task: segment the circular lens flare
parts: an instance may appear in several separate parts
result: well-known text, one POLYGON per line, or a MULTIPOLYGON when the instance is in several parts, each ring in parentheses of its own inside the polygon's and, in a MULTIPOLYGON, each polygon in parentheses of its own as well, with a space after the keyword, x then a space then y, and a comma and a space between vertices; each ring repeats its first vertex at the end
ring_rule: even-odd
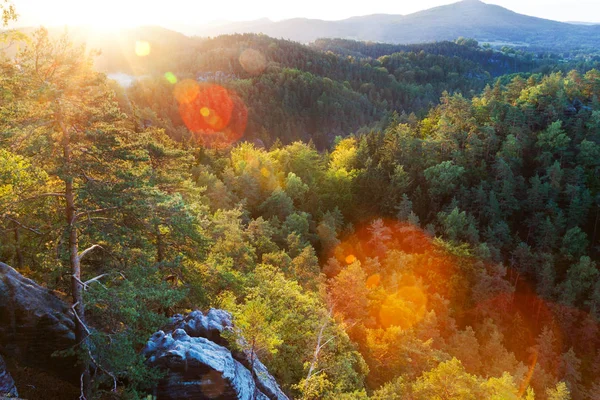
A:
POLYGON ((191 79, 187 79, 175 84, 174 95, 179 104, 179 113, 186 127, 195 134, 197 139, 202 141, 207 145, 222 147, 230 145, 241 138, 245 132, 247 121, 247 110, 242 100, 232 92, 219 85, 206 83, 201 84, 191 79))
POLYGON ((345 257, 345 262, 349 265, 355 262, 356 261, 356 257, 352 254, 349 255, 345 257))
POLYGON ((185 79, 177 84, 174 89, 174 94, 175 98, 180 105, 190 103, 195 100, 198 95, 200 91, 200 87, 197 81, 189 79, 185 79))
POLYGON ((241 54, 239 58, 239 62, 246 72, 247 72, 251 75, 259 75, 266 69, 267 61, 263 54, 256 50, 252 49, 245 49, 241 54))
POLYGON ((185 92, 184 101, 180 101, 180 113, 185 123, 189 130, 195 133, 199 133, 203 132, 211 134, 221 131, 227 127, 230 121, 233 111, 233 101, 225 88, 217 85, 198 85, 189 93, 185 92))
POLYGON ((381 282, 381 275, 379 274, 370 275, 366 282, 366 287, 369 289, 373 289, 379 286, 381 282))
POLYGON ((166 72, 164 76, 167 81, 171 84, 176 84, 178 80, 174 73, 170 72, 166 72))
POLYGON ((424 318, 426 312, 427 298, 426 294, 419 287, 413 286, 399 288, 398 292, 387 296, 381 307, 379 316, 382 327, 387 328, 393 326, 397 326, 403 329, 407 329, 413 326, 424 318))
POLYGON ((135 46, 135 51, 136 55, 140 57, 144 57, 149 55, 151 51, 151 46, 149 42, 145 41, 136 41, 135 46))

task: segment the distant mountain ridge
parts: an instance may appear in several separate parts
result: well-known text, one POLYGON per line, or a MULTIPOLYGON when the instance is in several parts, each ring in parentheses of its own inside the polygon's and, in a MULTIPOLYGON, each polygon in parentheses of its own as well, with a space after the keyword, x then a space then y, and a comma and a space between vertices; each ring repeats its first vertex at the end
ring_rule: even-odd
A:
POLYGON ((449 40, 462 36, 476 39, 481 42, 499 46, 506 45, 518 47, 528 47, 569 50, 576 49, 600 49, 600 25, 559 22, 520 14, 496 5, 487 4, 478 0, 464 0, 457 3, 433 8, 407 15, 377 14, 350 18, 338 21, 327 21, 315 19, 297 18, 280 21, 273 21, 266 19, 251 21, 226 23, 218 26, 203 26, 190 33, 200 36, 213 36, 236 33, 262 33, 272 37, 288 39, 305 43, 312 42, 319 38, 338 38, 404 44, 449 40))

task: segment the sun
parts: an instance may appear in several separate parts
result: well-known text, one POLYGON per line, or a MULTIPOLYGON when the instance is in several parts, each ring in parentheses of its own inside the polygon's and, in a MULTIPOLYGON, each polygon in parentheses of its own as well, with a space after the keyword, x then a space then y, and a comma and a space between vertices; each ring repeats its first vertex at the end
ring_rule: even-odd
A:
POLYGON ((45 26, 83 26, 92 28, 98 31, 111 31, 149 24, 152 17, 149 12, 149 8, 145 7, 143 2, 133 1, 120 1, 110 0, 90 2, 84 1, 56 0, 58 1, 39 4, 35 9, 29 10, 25 6, 19 11, 25 15, 39 16, 45 26))

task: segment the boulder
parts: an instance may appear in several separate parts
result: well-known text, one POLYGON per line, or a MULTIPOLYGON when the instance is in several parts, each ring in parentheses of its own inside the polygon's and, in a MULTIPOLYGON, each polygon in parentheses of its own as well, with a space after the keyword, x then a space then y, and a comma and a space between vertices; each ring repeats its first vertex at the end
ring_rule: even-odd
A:
POLYGON ((0 353, 15 359, 23 364, 58 372, 60 376, 72 380, 78 376, 74 359, 65 357, 52 357, 53 352, 67 349, 75 344, 74 325, 72 318, 72 312, 67 304, 56 296, 49 290, 24 277, 8 265, 0 263, 0 353))
POLYGON ((18 397, 17 389, 16 389, 14 380, 9 373, 4 359, 0 355, 0 396, 18 397))
POLYGON ((195 311, 186 316, 175 315, 168 326, 153 335, 144 349, 149 365, 159 367, 167 371, 167 377, 158 385, 157 394, 159 400, 194 399, 245 399, 284 400, 288 399, 264 365, 259 360, 255 360, 252 372, 249 354, 228 350, 229 343, 222 333, 233 328, 231 315, 223 310, 211 309, 206 315, 199 311, 195 311))

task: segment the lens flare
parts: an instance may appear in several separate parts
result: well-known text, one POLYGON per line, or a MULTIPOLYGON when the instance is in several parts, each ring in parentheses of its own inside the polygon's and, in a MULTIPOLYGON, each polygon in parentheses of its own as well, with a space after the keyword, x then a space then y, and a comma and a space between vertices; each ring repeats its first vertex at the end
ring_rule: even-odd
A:
POLYGON ((247 72, 251 75, 259 75, 266 69, 267 61, 263 54, 256 50, 252 49, 245 49, 241 54, 239 58, 239 62, 246 72, 247 72))
POLYGON ((174 96, 179 104, 179 113, 185 125, 196 137, 206 145, 220 147, 225 147, 240 139, 245 132, 247 121, 247 110, 242 100, 234 93, 217 84, 199 83, 190 79, 186 79, 177 83, 174 88, 174 96))
POLYGON ((374 288, 378 287, 381 281, 381 275, 379 274, 370 275, 366 282, 366 287, 370 289, 374 289, 374 288))
POLYGON ((135 46, 135 54, 140 57, 144 57, 149 55, 151 51, 151 46, 149 42, 145 41, 136 41, 135 46))
POLYGON ((191 96, 185 96, 185 101, 180 102, 180 113, 185 123, 189 130, 195 133, 205 132, 210 134, 219 132, 226 128, 230 122, 233 111, 233 102, 226 89, 220 86, 211 84, 207 85, 197 86, 198 90, 194 98, 190 101, 191 96))
POLYGON ((197 81, 189 79, 185 79, 177 84, 174 89, 174 96, 177 101, 180 105, 190 103, 194 101, 198 95, 200 91, 200 87, 197 81))
POLYGON ((167 81, 171 84, 176 84, 178 80, 174 73, 170 72, 166 72, 164 76, 167 81))
POLYGON ((584 319, 583 312, 566 306, 549 302, 540 297, 529 283, 515 271, 509 269, 506 275, 507 280, 515 285, 516 292, 510 291, 496 292, 490 289, 486 298, 480 299, 473 309, 466 311, 464 318, 469 321, 487 319, 500 327, 509 327, 511 335, 505 335, 506 346, 521 360, 527 361, 528 369, 520 385, 520 392, 524 394, 537 370, 543 370, 553 376, 558 376, 561 350, 573 344, 566 343, 568 338, 560 324, 561 315, 573 313, 575 319, 584 319), (554 352, 549 352, 549 348, 538 348, 538 341, 545 329, 554 342, 554 352))
MULTIPOLYGON (((594 338, 600 330, 596 316, 575 307, 551 302, 538 294, 538 286, 527 281, 530 277, 522 271, 530 265, 516 265, 514 269, 471 256, 450 243, 434 239, 417 226, 393 220, 378 219, 360 224, 333 249, 328 249, 324 256, 329 258, 323 270, 329 278, 329 291, 333 304, 334 316, 348 324, 347 332, 354 341, 367 343, 370 349, 388 349, 383 338, 379 343, 377 337, 409 330, 435 342, 439 334, 445 341, 453 331, 474 327, 480 345, 496 349, 499 341, 508 355, 527 367, 516 375, 517 370, 509 371, 519 377, 519 393, 523 396, 530 387, 537 391, 540 379, 560 379, 563 360, 568 349, 573 348, 576 354, 597 355, 594 338), (368 313, 358 314, 354 310, 368 307, 368 313), (436 322, 440 316, 450 322, 436 322), (437 331, 431 329, 431 324, 437 324, 437 331)), ((494 359, 487 360, 488 367, 498 369, 493 373, 501 374, 509 366, 499 357, 498 365, 494 359)))
POLYGON ((355 262, 356 261, 356 257, 352 254, 349 254, 349 255, 345 257, 345 260, 346 264, 351 264, 355 262))
POLYGON ((382 327, 387 328, 394 326, 404 329, 408 329, 423 319, 426 313, 427 297, 421 288, 414 286, 399 288, 398 292, 387 296, 380 309, 379 315, 380 319, 380 323, 382 327))

